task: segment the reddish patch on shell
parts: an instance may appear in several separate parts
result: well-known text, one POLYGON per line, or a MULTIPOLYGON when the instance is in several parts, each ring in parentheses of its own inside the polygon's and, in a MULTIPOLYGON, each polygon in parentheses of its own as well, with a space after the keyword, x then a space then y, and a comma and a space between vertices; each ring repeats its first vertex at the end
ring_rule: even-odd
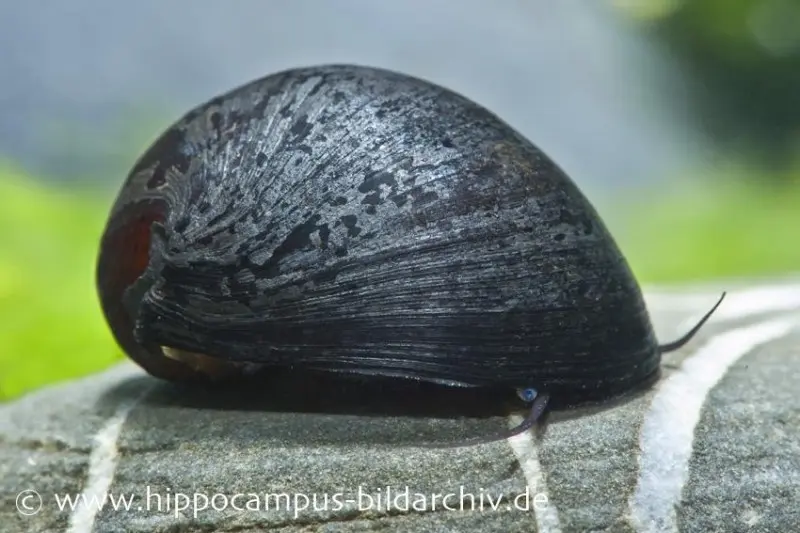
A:
POLYGON ((130 285, 143 274, 149 263, 150 258, 149 251, 151 239, 151 225, 155 222, 163 219, 151 213, 143 213, 125 227, 117 239, 120 245, 128 244, 130 247, 128 253, 128 262, 121 263, 120 281, 126 285, 130 285))
POLYGON ((164 222, 164 205, 159 202, 142 202, 137 204, 131 204, 116 214, 107 227, 102 239, 97 268, 97 284, 103 310, 116 340, 129 357, 133 359, 153 375, 167 379, 178 380, 194 377, 187 373, 188 368, 183 364, 165 357, 158 346, 142 346, 136 340, 133 333, 135 318, 130 316, 123 303, 123 297, 126 291, 147 269, 150 259, 151 227, 154 222, 164 222))

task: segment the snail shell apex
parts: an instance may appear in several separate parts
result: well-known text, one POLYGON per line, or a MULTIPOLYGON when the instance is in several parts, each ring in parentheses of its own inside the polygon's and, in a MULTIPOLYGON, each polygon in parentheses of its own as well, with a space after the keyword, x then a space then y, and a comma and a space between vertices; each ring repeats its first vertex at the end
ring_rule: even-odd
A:
POLYGON ((97 278, 102 307, 117 340, 129 356, 152 374, 170 380, 197 379, 209 366, 235 373, 249 364, 420 379, 461 386, 504 386, 549 392, 554 403, 573 404, 622 394, 652 380, 658 373, 661 354, 636 280, 600 217, 578 188, 553 161, 501 119, 469 99, 435 84, 395 72, 350 64, 293 69, 261 78, 196 107, 167 129, 135 164, 111 209, 98 260, 97 278), (187 364, 194 352, 206 363, 187 364))

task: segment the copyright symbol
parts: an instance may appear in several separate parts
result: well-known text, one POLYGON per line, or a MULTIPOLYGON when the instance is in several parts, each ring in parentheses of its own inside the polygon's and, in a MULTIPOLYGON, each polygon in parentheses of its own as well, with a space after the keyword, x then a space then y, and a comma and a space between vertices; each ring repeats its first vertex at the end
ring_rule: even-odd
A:
POLYGON ((16 506, 19 513, 25 516, 32 516, 37 514, 41 509, 43 504, 41 496, 35 490, 29 489, 20 492, 16 498, 16 506))

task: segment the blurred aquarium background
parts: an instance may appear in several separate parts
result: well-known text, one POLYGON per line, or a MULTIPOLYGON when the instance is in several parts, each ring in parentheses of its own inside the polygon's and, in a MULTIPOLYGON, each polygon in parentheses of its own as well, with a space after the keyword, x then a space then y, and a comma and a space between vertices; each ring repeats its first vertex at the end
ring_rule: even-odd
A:
POLYGON ((122 358, 102 318, 94 289, 94 265, 99 237, 112 200, 134 160, 163 129, 191 107, 244 82, 286 68, 320 63, 351 62, 399 70, 445 85, 485 105, 523 133, 565 169, 597 206, 643 285, 727 277, 776 276, 800 270, 797 230, 800 216, 800 0, 382 0, 205 1, 193 0, 141 0, 133 2, 39 0, 0 3, 0 362, 0 400, 9 399, 44 384, 97 371, 122 358))

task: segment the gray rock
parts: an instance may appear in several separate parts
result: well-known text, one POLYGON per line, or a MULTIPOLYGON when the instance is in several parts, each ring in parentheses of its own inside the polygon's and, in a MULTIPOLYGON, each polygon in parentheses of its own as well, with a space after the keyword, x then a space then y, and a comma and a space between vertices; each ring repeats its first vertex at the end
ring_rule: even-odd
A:
MULTIPOLYGON (((543 427, 512 439, 469 447, 425 448, 419 444, 450 441, 497 432, 515 423, 514 417, 473 411, 472 398, 433 397, 392 409, 390 388, 366 402, 363 396, 323 382, 298 382, 280 377, 240 390, 191 390, 155 380, 128 363, 85 379, 45 389, 0 408, 0 532, 82 532, 431 531, 611 531, 745 531, 788 532, 800 525, 800 356, 800 286, 788 282, 774 288, 741 286, 731 293, 717 316, 685 350, 665 356, 662 382, 643 394, 600 408, 551 413, 543 427), (66 498, 90 498, 88 507, 58 506, 66 498), (109 496, 104 507, 95 513, 91 498, 109 496), (458 417, 463 410, 483 416, 458 417), (386 509, 387 489, 393 508, 386 509), (409 509, 403 496, 408 487, 409 509)), ((670 340, 716 299, 713 290, 701 289, 648 293, 648 302, 661 340, 670 340)))

